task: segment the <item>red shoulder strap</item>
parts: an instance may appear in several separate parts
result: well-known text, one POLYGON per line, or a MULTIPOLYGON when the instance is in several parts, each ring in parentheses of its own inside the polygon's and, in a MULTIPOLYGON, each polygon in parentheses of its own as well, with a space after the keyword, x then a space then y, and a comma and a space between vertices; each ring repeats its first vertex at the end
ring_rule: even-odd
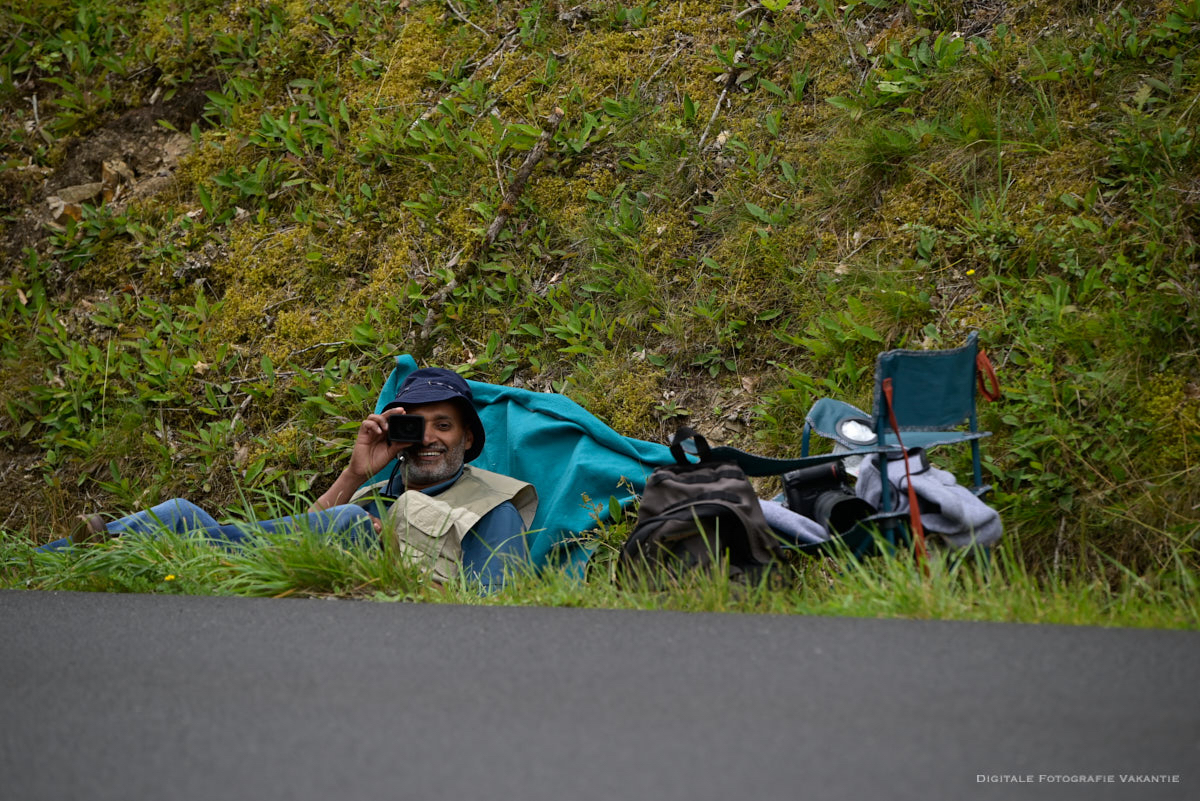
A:
MULTIPOLYGON (((893 393, 892 378, 883 379, 882 385, 889 421, 901 449, 905 466, 910 522, 913 533, 916 560, 928 576, 926 541, 918 507, 918 500, 912 482, 907 450, 903 445, 893 407, 893 393)), ((888 481, 886 454, 879 454, 883 463, 880 469, 882 480, 888 481)))
POLYGON ((978 386, 983 397, 992 402, 998 401, 1001 396, 1001 389, 993 366, 984 351, 980 349, 977 353, 976 361, 978 386))

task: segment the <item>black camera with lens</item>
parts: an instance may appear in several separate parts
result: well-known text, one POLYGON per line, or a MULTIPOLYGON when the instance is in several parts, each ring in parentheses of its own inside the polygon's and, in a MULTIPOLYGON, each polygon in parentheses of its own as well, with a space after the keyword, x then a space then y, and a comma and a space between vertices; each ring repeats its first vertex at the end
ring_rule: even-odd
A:
POLYGON ((845 534, 856 524, 876 511, 868 502, 856 496, 847 484, 847 473, 841 460, 821 465, 799 469, 782 475, 787 508, 822 525, 832 534, 845 534))
POLYGON ((410 414, 395 414, 387 417, 388 426, 387 437, 389 443, 419 443, 424 441, 425 431, 425 419, 422 415, 410 414))

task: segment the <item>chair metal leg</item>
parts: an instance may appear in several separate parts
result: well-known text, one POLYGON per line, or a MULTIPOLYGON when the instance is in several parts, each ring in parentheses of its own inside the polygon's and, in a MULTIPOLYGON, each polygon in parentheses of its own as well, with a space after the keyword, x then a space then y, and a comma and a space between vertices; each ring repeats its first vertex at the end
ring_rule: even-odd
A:
POLYGON ((972 460, 974 477, 974 486, 978 488, 983 486, 981 460, 981 451, 979 441, 980 440, 976 439, 971 441, 972 460))

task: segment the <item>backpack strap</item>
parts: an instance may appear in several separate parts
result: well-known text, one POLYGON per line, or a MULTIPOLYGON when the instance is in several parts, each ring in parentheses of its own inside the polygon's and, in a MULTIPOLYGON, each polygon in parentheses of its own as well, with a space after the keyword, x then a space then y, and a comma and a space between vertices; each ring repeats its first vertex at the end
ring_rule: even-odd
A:
POLYGON ((713 461, 712 452, 705 438, 689 427, 682 426, 677 429, 675 434, 671 439, 670 450, 677 463, 681 465, 693 464, 687 456, 687 449, 684 443, 691 442, 693 451, 699 458, 699 462, 706 462, 713 461))
POLYGON ((731 462, 739 466, 747 476, 761 477, 782 475, 793 470, 839 461, 851 453, 830 453, 786 459, 771 458, 748 453, 729 446, 710 447, 704 437, 689 427, 681 426, 677 430, 670 443, 671 452, 679 465, 694 464, 686 455, 693 452, 701 462, 731 462))

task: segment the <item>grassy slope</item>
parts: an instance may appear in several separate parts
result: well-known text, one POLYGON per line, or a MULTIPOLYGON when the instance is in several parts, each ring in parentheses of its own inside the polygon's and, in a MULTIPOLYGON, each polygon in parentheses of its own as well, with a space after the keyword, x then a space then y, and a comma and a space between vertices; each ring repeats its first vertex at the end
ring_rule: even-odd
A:
POLYGON ((215 507, 320 488, 339 466, 345 433, 369 406, 392 354, 418 346, 430 299, 456 269, 460 285, 439 306, 427 362, 463 366, 475 377, 567 391, 624 433, 658 439, 682 410, 704 431, 770 453, 794 452, 804 411, 822 394, 867 405, 873 355, 885 347, 951 345, 978 328, 1005 383, 1006 400, 984 410, 992 482, 1015 550, 1033 575, 1159 576, 1191 563, 1200 519, 1200 366, 1197 362, 1197 96, 1200 86, 1200 2, 1002 2, 680 3, 342 2, 258 4, 28 0, 0 13, 4 154, 5 252, 0 392, 6 531, 41 541, 85 508, 127 509, 178 493, 215 507), (196 142, 165 188, 91 209, 59 230, 37 226, 27 212, 63 186, 95 180, 106 136, 130 130, 130 111, 148 106, 196 142), (565 116, 496 242, 485 251, 478 242, 554 109, 565 116))

